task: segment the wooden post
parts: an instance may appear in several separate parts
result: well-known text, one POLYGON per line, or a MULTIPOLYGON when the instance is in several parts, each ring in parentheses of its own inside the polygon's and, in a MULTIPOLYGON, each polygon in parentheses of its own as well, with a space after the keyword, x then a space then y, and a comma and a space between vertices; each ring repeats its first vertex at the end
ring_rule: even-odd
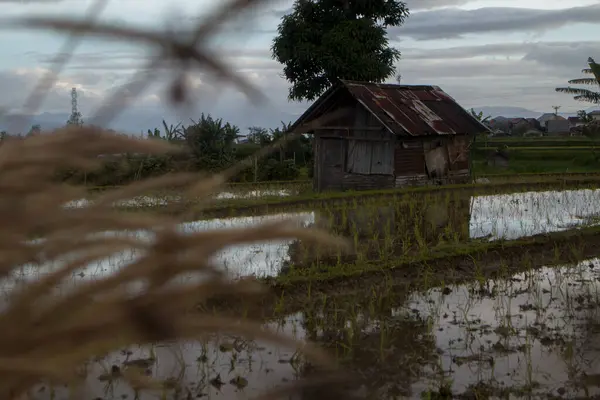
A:
POLYGON ((258 170, 258 164, 257 160, 258 160, 256 156, 254 158, 254 180, 255 184, 257 182, 258 170))

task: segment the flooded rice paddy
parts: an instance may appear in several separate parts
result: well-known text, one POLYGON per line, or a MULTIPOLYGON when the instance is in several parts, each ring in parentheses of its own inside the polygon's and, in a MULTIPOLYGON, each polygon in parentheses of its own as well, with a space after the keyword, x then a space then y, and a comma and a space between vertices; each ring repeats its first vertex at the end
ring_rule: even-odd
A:
POLYGON ((472 198, 469 229, 471 238, 488 237, 495 239, 516 239, 520 237, 552 232, 568 229, 573 227, 595 223, 595 219, 600 216, 600 190, 570 190, 564 191, 527 192, 486 196, 476 196, 472 198))
MULTIPOLYGON (((592 259, 573 266, 542 269, 501 280, 438 288, 411 293, 380 292, 366 302, 331 299, 315 299, 314 304, 303 312, 274 319, 267 326, 302 340, 315 342, 328 349, 343 368, 357 373, 346 389, 359 398, 372 399, 425 398, 582 398, 600 393, 600 326, 599 303, 600 260, 592 259)), ((116 399, 136 398, 136 393, 119 378, 122 369, 141 368, 149 375, 165 380, 164 396, 171 398, 251 398, 268 389, 279 387, 304 376, 311 366, 296 350, 224 335, 197 342, 159 344, 150 348, 127 348, 88 365, 87 395, 91 398, 116 399)), ((67 398, 68 388, 54 388, 53 399, 67 398)), ((41 388, 32 398, 48 399, 50 388, 41 388)), ((311 398, 308 394, 294 398, 311 398)), ((141 398, 156 398, 142 394, 141 398)))
MULTIPOLYGON (((259 190, 233 191, 227 191, 221 192, 213 196, 213 200, 222 200, 245 199, 257 198, 280 197, 287 197, 298 193, 298 190, 288 189, 273 189, 271 190, 259 190)), ((181 196, 169 195, 164 196, 139 196, 132 199, 119 201, 114 205, 122 207, 149 207, 166 206, 170 204, 182 201, 181 196)), ((94 202, 93 199, 80 199, 69 202, 64 206, 67 208, 78 208, 85 207, 94 202)))
MULTIPOLYGON (((304 226, 323 226, 347 238, 354 243, 354 251, 359 257, 371 251, 370 258, 389 259, 435 249, 439 245, 447 246, 456 243, 463 243, 473 239, 486 240, 512 239, 596 224, 600 211, 600 190, 573 190, 557 192, 532 192, 485 196, 471 196, 452 198, 433 197, 423 202, 388 204, 375 203, 348 207, 301 211, 270 215, 227 218, 194 221, 183 224, 180 229, 189 232, 247 226, 263 222, 295 218, 304 226)), ((276 276, 285 268, 295 265, 304 265, 319 262, 319 257, 296 241, 272 241, 228 248, 215 256, 215 262, 234 276, 276 276)), ((120 252, 107 259, 92 263, 87 269, 76 273, 73 279, 88 279, 100 274, 109 273, 139 257, 135 250, 120 252)), ((46 265, 42 268, 25 266, 17 279, 26 280, 43 272, 45 268, 58 269, 59 265, 46 265)), ((149 236, 146 232, 135 232, 130 234, 149 236)))
MULTIPOLYGON (((577 264, 537 269, 500 279, 411 291, 390 287, 364 287, 358 292, 312 297, 291 314, 281 314, 276 303, 265 325, 305 342, 313 342, 327 349, 344 369, 356 374, 343 388, 360 399, 588 398, 600 394, 600 259, 590 259, 577 264)), ((195 221, 181 225, 183 231, 236 227, 293 217, 306 226, 326 226, 358 244, 378 244, 399 254, 410 249, 479 240, 511 239, 596 224, 600 213, 600 190, 575 190, 558 192, 534 192, 484 196, 431 197, 419 202, 372 203, 280 214, 195 221)), ((87 364, 86 397, 99 399, 164 398, 250 398, 306 376, 314 369, 298 349, 275 346, 265 342, 223 334, 192 342, 162 343, 149 347, 133 346, 87 364), (135 393, 120 377, 123 370, 136 367, 165 382, 162 394, 135 393)), ((226 249, 214 260, 234 276, 275 276, 298 255, 298 242, 270 242, 226 249)), ((61 288, 109 274, 136 258, 135 252, 125 252, 90 265, 72 276, 61 288)), ((32 280, 61 265, 27 266, 4 284, 6 295, 20 282, 32 280)), ((60 399, 69 396, 69 388, 43 386, 30 396, 35 399, 60 399)), ((291 397, 295 399, 314 398, 307 392, 291 397)), ((282 295, 281 302, 295 300, 282 295)))

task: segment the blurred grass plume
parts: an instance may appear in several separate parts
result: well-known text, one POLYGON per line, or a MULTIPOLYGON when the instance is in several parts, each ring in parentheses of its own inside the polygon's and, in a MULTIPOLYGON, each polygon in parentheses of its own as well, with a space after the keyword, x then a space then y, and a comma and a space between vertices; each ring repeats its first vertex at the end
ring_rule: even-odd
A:
MULTIPOLYGON (((293 222, 271 223, 242 229, 216 230, 183 234, 177 227, 187 216, 161 216, 139 212, 125 213, 116 209, 112 204, 158 189, 180 185, 186 197, 207 198, 249 161, 244 162, 221 174, 208 177, 197 174, 173 174, 145 180, 102 194, 89 207, 65 208, 65 203, 87 197, 86 188, 56 182, 57 169, 70 168, 91 171, 102 163, 99 155, 119 153, 163 153, 181 150, 165 142, 117 135, 92 126, 71 126, 18 140, 6 140, 0 147, 0 212, 3 224, 0 228, 0 273, 5 281, 24 265, 40 268, 47 263, 60 264, 60 268, 44 272, 36 279, 12 288, 0 315, 3 328, 0 333, 0 398, 27 398, 29 391, 42 382, 73 384, 82 383, 81 367, 90 360, 131 345, 200 338, 215 332, 233 333, 298 347, 297 341, 265 329, 261 322, 234 316, 221 316, 199 310, 198 305, 212 296, 233 294, 249 298, 264 289, 255 279, 233 280, 210 262, 212 256, 225 247, 243 243, 276 239, 299 238, 305 241, 343 245, 341 241, 322 231, 298 228, 293 222), (89 263, 130 248, 140 249, 142 256, 110 275, 82 283, 65 293, 57 293, 56 288, 89 263), (130 236, 97 235, 100 231, 150 231, 155 239, 150 241, 130 236), (201 274, 201 279, 184 286, 171 284, 181 274, 201 274)), ((36 111, 73 53, 83 34, 156 45, 161 51, 129 82, 127 95, 119 90, 95 113, 107 123, 151 82, 152 73, 167 62, 177 75, 172 84, 170 101, 177 108, 186 97, 184 77, 193 61, 196 66, 206 67, 251 96, 264 100, 263 94, 202 46, 203 41, 229 18, 265 1, 237 0, 226 2, 211 16, 199 22, 189 42, 157 33, 96 23, 94 19, 106 5, 107 0, 96 0, 85 19, 77 21, 66 18, 29 17, 11 21, 9 26, 62 31, 70 35, 48 74, 30 95, 24 106, 30 115, 36 111)), ((302 351, 314 361, 333 371, 334 364, 321 350, 302 343, 302 351)), ((136 388, 156 388, 156 382, 132 371, 125 371, 123 376, 136 388)), ((320 381, 307 380, 303 385, 322 385, 327 376, 323 374, 320 381)), ((279 142, 261 151, 261 156, 279 147, 279 142)), ((284 393, 274 392, 266 398, 276 398, 284 393)))

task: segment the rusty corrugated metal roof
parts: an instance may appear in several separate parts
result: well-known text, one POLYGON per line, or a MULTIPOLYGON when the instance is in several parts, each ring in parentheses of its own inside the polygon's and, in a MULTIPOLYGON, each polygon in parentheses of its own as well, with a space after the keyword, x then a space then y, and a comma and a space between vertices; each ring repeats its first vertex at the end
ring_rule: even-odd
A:
POLYGON ((382 124, 395 134, 416 136, 458 134, 478 134, 489 129, 464 109, 450 96, 437 86, 420 86, 370 83, 350 81, 342 81, 342 83, 359 102, 380 120, 382 124))

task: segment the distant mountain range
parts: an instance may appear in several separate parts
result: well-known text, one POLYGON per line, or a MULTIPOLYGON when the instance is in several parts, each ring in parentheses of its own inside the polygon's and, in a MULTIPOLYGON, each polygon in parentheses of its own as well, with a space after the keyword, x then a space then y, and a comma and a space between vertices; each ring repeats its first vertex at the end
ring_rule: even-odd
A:
MULTIPOLYGON (((107 125, 98 123, 91 119, 83 116, 84 123, 96 125, 116 130, 123 133, 136 134, 155 128, 163 129, 163 118, 169 125, 181 122, 185 125, 190 124, 190 119, 199 120, 201 112, 190 114, 190 116, 183 116, 169 110, 139 109, 127 109, 107 125)), ((227 110, 213 114, 214 118, 223 118, 223 122, 229 122, 239 127, 243 133, 250 126, 259 126, 267 128, 275 128, 281 126, 281 121, 294 121, 300 116, 293 114, 270 109, 257 110, 249 109, 240 111, 232 110, 227 110)), ((39 125, 44 130, 51 130, 64 126, 69 118, 70 113, 44 113, 28 116, 27 128, 16 128, 23 125, 19 123, 23 115, 11 114, 4 116, 0 116, 0 131, 4 130, 13 133, 19 129, 24 130, 23 134, 27 133, 32 125, 39 125)))
MULTIPOLYGON (((184 118, 168 111, 128 109, 104 128, 111 128, 121 132, 133 134, 139 134, 155 127, 162 129, 162 122, 163 118, 170 124, 175 124, 182 120, 186 126, 190 118, 184 118)), ((248 110, 243 113, 239 112, 229 115, 222 115, 223 120, 238 125, 242 131, 251 126, 275 127, 280 126, 280 120, 293 121, 299 116, 270 110, 255 112, 248 110)), ((537 118, 543 114, 553 112, 553 110, 536 111, 520 107, 504 106, 483 106, 473 108, 477 112, 483 112, 484 116, 490 115, 494 118, 500 116, 511 118, 537 118)), ((49 130, 64 126, 69 118, 70 113, 51 113, 46 112, 28 117, 29 121, 24 129, 26 134, 32 125, 40 125, 43 130, 49 130)), ((5 116, 0 116, 0 129, 13 133, 23 115, 10 114, 5 116)), ((558 113, 565 117, 576 115, 575 113, 558 113)), ((83 116, 84 122, 94 124, 94 120, 90 120, 83 116)), ((592 107, 585 110, 589 112, 598 109, 598 107, 592 107)))
MULTIPOLYGON (((13 133, 20 124, 23 117, 27 117, 28 121, 27 126, 22 133, 26 133, 32 125, 40 125, 43 130, 50 130, 65 126, 66 123, 70 116, 70 113, 49 113, 45 112, 37 115, 27 116, 20 114, 11 114, 4 116, 0 116, 0 130, 6 130, 13 133)), ((106 127, 129 133, 139 133, 155 127, 162 128, 162 117, 159 117, 152 113, 129 113, 120 116, 106 127)), ((89 120, 84 116, 84 123, 94 124, 94 120, 89 120)))
MULTIPOLYGON (((500 116, 511 118, 537 118, 546 113, 554 113, 552 109, 545 111, 536 111, 520 107, 504 106, 484 106, 482 107, 474 107, 475 112, 483 112, 484 116, 492 115, 492 118, 500 116)), ((576 116, 576 113, 561 113, 557 113, 565 117, 576 116)), ((585 110, 589 112, 596 110, 599 107, 591 107, 585 110)))

